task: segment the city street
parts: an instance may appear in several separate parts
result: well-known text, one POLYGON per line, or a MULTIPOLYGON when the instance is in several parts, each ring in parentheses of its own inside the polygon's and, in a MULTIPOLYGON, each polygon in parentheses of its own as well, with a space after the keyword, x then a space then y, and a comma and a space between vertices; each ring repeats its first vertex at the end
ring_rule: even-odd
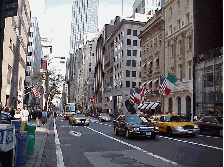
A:
POLYGON ((217 166, 223 166, 223 138, 214 136, 200 135, 197 137, 181 137, 176 136, 168 137, 165 135, 158 135, 156 139, 133 137, 130 139, 126 139, 122 134, 118 135, 114 135, 112 122, 100 122, 95 118, 90 117, 90 126, 70 126, 68 120, 63 120, 63 117, 57 117, 55 120, 56 125, 52 124, 50 126, 41 166, 98 166, 96 167, 105 166, 117 167, 140 166, 217 166))

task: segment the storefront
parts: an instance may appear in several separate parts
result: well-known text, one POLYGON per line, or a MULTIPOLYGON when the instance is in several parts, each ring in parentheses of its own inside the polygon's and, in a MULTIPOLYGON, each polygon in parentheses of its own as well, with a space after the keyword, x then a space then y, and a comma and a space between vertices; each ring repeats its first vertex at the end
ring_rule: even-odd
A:
POLYGON ((199 56, 209 58, 211 57, 213 59, 206 59, 203 61, 201 61, 195 65, 195 112, 198 116, 203 115, 223 115, 223 60, 222 49, 218 49, 220 50, 215 50, 199 56), (216 54, 215 56, 213 55, 216 54))

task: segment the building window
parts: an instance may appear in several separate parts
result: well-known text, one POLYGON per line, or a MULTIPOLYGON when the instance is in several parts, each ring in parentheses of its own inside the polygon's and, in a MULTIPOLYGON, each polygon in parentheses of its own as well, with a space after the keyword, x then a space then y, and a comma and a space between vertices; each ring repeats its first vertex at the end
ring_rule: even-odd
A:
POLYGON ((141 72, 139 72, 139 78, 141 78, 141 72))
POLYGON ((158 68, 159 64, 159 58, 157 58, 156 61, 156 65, 158 68))
POLYGON ((89 67, 91 67, 91 63, 89 63, 89 67))
POLYGON ((179 54, 182 54, 182 46, 181 48, 182 45, 180 40, 178 44, 179 50, 179 54))
POLYGON ((137 56, 137 50, 133 50, 133 56, 137 56))
POLYGON ((170 18, 172 15, 172 7, 169 8, 170 18))
POLYGON ((190 60, 188 64, 189 68, 189 73, 188 77, 189 75, 189 80, 193 79, 192 78, 192 73, 191 75, 192 71, 191 61, 190 60))
POLYGON ((136 71, 132 71, 132 77, 136 77, 136 71))
POLYGON ((127 66, 131 66, 131 60, 127 60, 126 65, 127 66))
POLYGON ((127 55, 130 56, 131 56, 131 50, 127 50, 127 55))
POLYGON ((179 11, 180 8, 180 0, 177 1, 177 7, 179 11))
POLYGON ((181 81, 183 78, 183 71, 181 63, 179 66, 180 78, 181 81))
POLYGON ((186 15, 186 24, 187 26, 190 22, 190 17, 189 13, 187 14, 186 15))
POLYGON ((7 84, 11 84, 12 71, 12 67, 10 66, 8 66, 8 71, 7 80, 7 84))
POLYGON ((132 60, 132 67, 136 67, 136 60, 132 60))
POLYGON ((91 72, 91 68, 89 68, 89 72, 91 72))
POLYGON ((133 36, 137 36, 137 30, 133 30, 133 36))
POLYGON ((136 82, 132 82, 132 88, 135 88, 136 86, 136 82))
POLYGON ((174 48, 172 44, 170 47, 170 52, 172 58, 174 55, 174 48))
POLYGON ((181 21, 179 20, 181 19, 177 20, 177 29, 180 30, 181 26, 181 21))
POLYGON ((172 113, 172 98, 170 96, 169 101, 169 111, 168 111, 171 115, 172 113))
POLYGON ((155 48, 157 48, 157 43, 155 39, 155 48))
POLYGON ((129 39, 127 39, 127 45, 131 45, 131 40, 129 39))
POLYGON ((127 29, 127 35, 131 35, 131 29, 127 29))
POLYGON ((137 46, 137 40, 133 40, 133 46, 137 46))
POLYGON ((130 87, 130 81, 126 81, 126 87, 130 87))
POLYGON ((188 49, 190 50, 192 47, 192 37, 188 37, 188 49))
POLYGON ((126 70, 126 77, 130 77, 130 71, 128 70, 126 70))
POLYGON ((159 41, 160 47, 162 42, 161 39, 161 37, 159 41))
POLYGON ((170 34, 172 34, 172 25, 169 26, 170 34))

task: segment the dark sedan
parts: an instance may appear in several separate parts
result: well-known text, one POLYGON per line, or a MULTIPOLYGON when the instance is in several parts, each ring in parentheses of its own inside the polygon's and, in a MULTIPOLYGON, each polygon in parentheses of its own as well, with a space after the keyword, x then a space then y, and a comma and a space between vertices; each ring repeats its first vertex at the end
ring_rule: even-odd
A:
POLYGON ((223 135, 223 117, 217 116, 219 117, 211 116, 204 116, 204 117, 199 120, 200 121, 195 122, 195 124, 197 124, 199 126, 201 134, 202 133, 206 133, 218 135, 222 137, 223 135))
POLYGON ((114 132, 116 136, 117 134, 118 136, 119 132, 125 134, 126 138, 130 138, 130 136, 150 136, 151 138, 155 138, 159 131, 157 126, 149 122, 141 120, 138 115, 120 115, 117 119, 113 121, 114 132))

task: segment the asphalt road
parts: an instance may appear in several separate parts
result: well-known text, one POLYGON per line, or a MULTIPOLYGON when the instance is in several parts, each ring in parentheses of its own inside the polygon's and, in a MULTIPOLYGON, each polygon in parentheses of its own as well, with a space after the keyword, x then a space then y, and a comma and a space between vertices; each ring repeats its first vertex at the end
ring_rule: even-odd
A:
POLYGON ((50 125, 48 137, 41 166, 44 167, 52 166, 57 166, 93 167, 91 166, 100 167, 129 167, 134 166, 138 167, 167 166, 212 166, 219 167, 223 166, 223 138, 213 136, 201 135, 197 137, 186 137, 176 136, 168 137, 165 135, 158 135, 156 139, 134 137, 130 139, 126 139, 122 134, 118 135, 114 135, 112 122, 100 122, 95 118, 90 118, 90 126, 69 126, 68 120, 65 120, 61 117, 57 117, 54 124, 50 125))

